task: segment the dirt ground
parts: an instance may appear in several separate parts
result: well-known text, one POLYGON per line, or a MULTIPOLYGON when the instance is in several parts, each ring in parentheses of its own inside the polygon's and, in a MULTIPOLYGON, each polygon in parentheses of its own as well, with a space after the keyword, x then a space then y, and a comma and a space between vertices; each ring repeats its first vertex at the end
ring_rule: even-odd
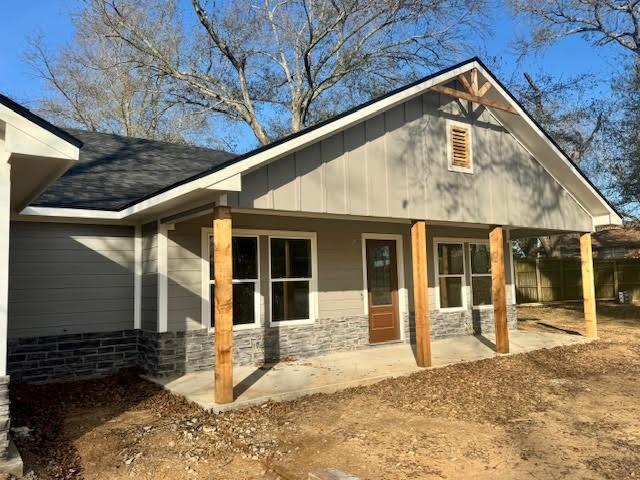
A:
MULTIPOLYGON (((599 340, 589 344, 497 358, 420 372, 411 376, 327 395, 321 394, 286 403, 274 404, 213 416, 129 373, 102 380, 43 386, 12 386, 13 423, 21 434, 16 440, 31 478, 88 479, 160 478, 173 479, 306 479, 309 471, 332 466, 367 479, 420 479, 425 478, 516 479, 619 479, 640 477, 640 307, 599 304, 599 340)), ((519 308, 520 328, 530 330, 582 332, 581 304, 542 308, 519 308)))

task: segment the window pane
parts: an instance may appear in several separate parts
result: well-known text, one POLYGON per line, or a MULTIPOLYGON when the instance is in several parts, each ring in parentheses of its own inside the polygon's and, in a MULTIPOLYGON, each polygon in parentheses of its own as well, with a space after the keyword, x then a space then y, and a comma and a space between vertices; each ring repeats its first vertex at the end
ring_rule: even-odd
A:
POLYGON ((308 239, 289 239, 271 238, 271 278, 309 278, 312 276, 311 267, 311 241, 308 239))
POLYGON ((253 237, 233 237, 232 243, 233 261, 233 279, 257 279, 257 238, 253 237))
POLYGON ((472 269, 472 273, 477 274, 487 274, 491 272, 490 267, 491 267, 489 246, 484 244, 470 244, 471 259, 472 269))
POLYGON ((480 305, 490 305, 492 302, 492 281, 490 276, 482 276, 480 277, 476 276, 472 278, 472 287, 473 305, 477 306, 480 305))
MULTIPOLYGON (((255 285, 252 281, 247 283, 238 283, 233 285, 233 325, 250 324, 255 323, 255 303, 254 299, 255 285)), ((215 326, 214 290, 214 285, 210 285, 211 322, 211 327, 215 326)))
POLYGON ((296 320, 309 319, 309 281, 285 281, 281 282, 272 282, 272 321, 296 320))
POLYGON ((442 274, 463 274, 464 272, 463 244, 438 244, 438 251, 439 273, 442 274))
POLYGON ((440 277, 439 281, 440 293, 440 306, 443 308, 462 307, 462 278, 458 277, 440 277))
POLYGON ((372 305, 388 305, 392 304, 392 281, 391 250, 389 245, 377 245, 369 247, 368 257, 369 265, 368 267, 369 283, 368 287, 371 294, 371 299, 372 305))
MULTIPOLYGON (((257 242, 257 238, 253 237, 232 237, 232 249, 233 261, 232 270, 234 279, 257 279, 258 261, 257 242)), ((210 270, 210 279, 214 280, 213 238, 210 236, 210 256, 209 260, 210 270)))

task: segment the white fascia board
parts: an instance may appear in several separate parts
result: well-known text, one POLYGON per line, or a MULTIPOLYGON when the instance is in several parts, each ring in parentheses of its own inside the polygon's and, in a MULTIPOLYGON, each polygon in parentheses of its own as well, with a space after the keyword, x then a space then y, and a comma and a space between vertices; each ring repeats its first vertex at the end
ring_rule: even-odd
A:
POLYGON ((123 219, 122 211, 93 210, 89 209, 69 208, 48 207, 28 206, 21 211, 19 215, 24 216, 55 217, 61 218, 78 219, 114 220, 119 220, 123 219))
POLYGON ((5 139, 5 150, 18 154, 66 159, 73 163, 79 159, 79 148, 38 125, 25 118, 3 105, 0 105, 0 119, 6 122, 5 139))
POLYGON ((217 182, 205 188, 209 190, 221 191, 230 192, 228 191, 236 192, 240 192, 242 189, 242 175, 239 173, 226 179, 217 182))
POLYGON ((621 219, 618 215, 606 214, 608 215, 602 215, 593 217, 593 224, 594 232, 597 227, 603 226, 616 225, 622 225, 623 223, 621 219))

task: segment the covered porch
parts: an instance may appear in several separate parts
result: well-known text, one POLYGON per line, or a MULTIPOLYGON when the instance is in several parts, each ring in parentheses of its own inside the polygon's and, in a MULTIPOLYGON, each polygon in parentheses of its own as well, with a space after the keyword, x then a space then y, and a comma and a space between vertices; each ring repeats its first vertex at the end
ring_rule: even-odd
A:
MULTIPOLYGON (((349 360, 343 369, 331 365, 340 362, 341 357, 320 349, 300 356, 296 350, 292 358, 326 355, 327 368, 337 372, 334 378, 307 368, 296 370, 284 368, 254 370, 246 363, 234 364, 237 354, 234 344, 238 335, 235 313, 234 291, 238 281, 234 276, 237 261, 234 243, 238 233, 246 234, 247 230, 235 230, 235 220, 246 222, 249 217, 237 216, 229 206, 214 206, 210 211, 211 236, 203 242, 210 245, 210 289, 205 294, 210 305, 201 312, 215 319, 213 364, 216 372, 205 382, 188 377, 167 383, 210 398, 203 401, 219 410, 227 409, 224 405, 240 405, 330 388, 334 384, 357 384, 381 377, 410 373, 416 369, 554 346, 560 337, 533 336, 516 330, 516 321, 511 234, 531 234, 508 226, 448 223, 413 220, 396 224, 397 234, 367 234, 368 227, 356 226, 345 219, 333 220, 334 241, 346 242, 344 228, 360 229, 358 239, 345 249, 328 248, 320 217, 306 219, 309 235, 307 253, 298 259, 284 247, 281 258, 275 256, 274 239, 301 238, 299 232, 269 233, 266 264, 270 276, 281 260, 284 279, 300 280, 287 271, 301 261, 307 264, 308 288, 302 297, 309 323, 318 325, 313 316, 319 317, 318 296, 325 290, 331 291, 338 280, 339 267, 335 270, 326 266, 349 263, 348 249, 363 251, 361 261, 353 257, 355 270, 362 270, 363 285, 351 284, 347 288, 361 291, 365 306, 363 320, 368 326, 368 337, 358 345, 344 345, 337 350, 352 350, 368 347, 368 352, 349 360), (385 341, 405 343, 389 351, 390 357, 375 354, 385 341), (459 322, 472 325, 462 329, 442 330, 459 322), (263 376, 260 387, 253 380, 263 376), (438 345, 442 348, 437 355, 433 350, 438 345), (321 272, 320 285, 316 275, 321 272), (403 236, 405 246, 401 254, 403 236)), ((590 233, 582 232, 582 268, 586 337, 597 337, 590 233)), ((280 322, 275 309, 277 302, 296 310, 295 290, 290 292, 291 298, 276 298, 273 278, 266 299, 256 299, 255 312, 263 304, 273 317, 265 324, 281 333, 280 327, 288 327, 291 322, 280 322)), ((334 326, 345 322, 334 314, 324 326, 315 330, 314 337, 342 335, 334 326)), ((290 218, 298 229, 305 222, 300 218, 290 218)), ((280 356, 274 360, 288 360, 279 349, 280 356)), ((265 232, 251 230, 259 237, 265 232)), ((345 300, 342 296, 335 301, 340 304, 345 300)))
MULTIPOLYGON (((389 378, 409 375, 422 370, 416 363, 415 351, 409 344, 395 344, 354 351, 342 352, 260 366, 239 366, 234 369, 234 402, 222 405, 214 403, 214 376, 212 371, 204 371, 169 377, 146 377, 164 388, 215 413, 257 405, 269 401, 285 401, 316 393, 329 393, 348 388, 370 384, 389 378)), ((434 340, 431 345, 433 369, 453 364, 492 358, 495 354, 494 348, 495 336, 489 334, 485 336, 465 336, 434 340)), ((510 340, 511 354, 518 354, 546 348, 589 343, 591 338, 571 334, 522 331, 512 331, 510 340)))

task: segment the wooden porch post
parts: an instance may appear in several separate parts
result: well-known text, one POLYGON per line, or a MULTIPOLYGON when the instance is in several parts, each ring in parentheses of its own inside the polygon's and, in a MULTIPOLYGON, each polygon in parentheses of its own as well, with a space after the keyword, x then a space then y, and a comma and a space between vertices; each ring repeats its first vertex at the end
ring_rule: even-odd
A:
POLYGON ((597 337, 597 324, 594 280, 592 248, 591 233, 581 233, 580 238, 581 262, 583 293, 585 328, 586 337, 597 337))
POLYGON ((230 207, 215 206, 213 212, 213 245, 214 277, 215 282, 214 295, 215 329, 215 394, 214 401, 219 404, 233 403, 233 367, 232 348, 233 334, 232 271, 232 223, 230 207))
POLYGON ((509 353, 509 340, 507 316, 506 288, 505 275, 504 246, 504 235, 502 226, 492 226, 489 233, 490 241, 491 270, 492 284, 492 295, 495 326, 496 348, 496 353, 509 353))
POLYGON ((426 227, 425 221, 413 221, 411 226, 412 248, 412 262, 414 305, 416 332, 416 357, 417 365, 421 367, 427 367, 431 366, 430 326, 429 320, 427 274, 427 260, 426 227))

